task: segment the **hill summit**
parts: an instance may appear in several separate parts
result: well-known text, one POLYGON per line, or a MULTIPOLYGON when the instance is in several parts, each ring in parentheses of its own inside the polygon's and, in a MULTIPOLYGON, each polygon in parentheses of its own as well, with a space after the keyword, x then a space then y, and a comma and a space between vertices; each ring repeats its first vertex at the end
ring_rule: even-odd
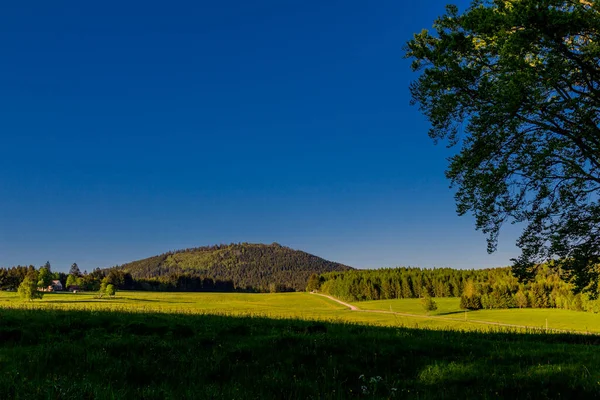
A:
POLYGON ((184 275, 207 278, 217 281, 230 281, 235 288, 265 291, 276 286, 280 290, 304 290, 308 279, 311 274, 348 270, 353 268, 342 264, 326 260, 311 254, 274 243, 269 245, 259 244, 240 243, 236 244, 209 246, 174 251, 121 265, 114 268, 130 274, 135 279, 148 279, 184 275))

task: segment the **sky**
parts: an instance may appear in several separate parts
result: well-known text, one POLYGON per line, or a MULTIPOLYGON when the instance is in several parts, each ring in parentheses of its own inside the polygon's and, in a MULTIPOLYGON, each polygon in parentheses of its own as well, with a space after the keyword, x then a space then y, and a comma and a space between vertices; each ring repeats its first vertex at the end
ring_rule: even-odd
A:
MULTIPOLYGON (((514 244, 518 231, 509 228, 501 233, 498 252, 488 256, 484 234, 475 230, 472 216, 457 217, 452 190, 443 174, 453 150, 433 143, 427 135, 428 125, 416 106, 410 106, 409 83, 416 78, 403 54, 404 43, 444 12, 445 1, 266 0, 110 2, 3 2, 0 6, 0 266, 52 264, 53 270, 64 271, 75 261, 84 270, 115 265, 177 249, 223 243, 278 243, 361 269, 400 266, 478 268, 508 265, 519 252, 514 244)), ((466 0, 453 3, 464 9, 466 0)))

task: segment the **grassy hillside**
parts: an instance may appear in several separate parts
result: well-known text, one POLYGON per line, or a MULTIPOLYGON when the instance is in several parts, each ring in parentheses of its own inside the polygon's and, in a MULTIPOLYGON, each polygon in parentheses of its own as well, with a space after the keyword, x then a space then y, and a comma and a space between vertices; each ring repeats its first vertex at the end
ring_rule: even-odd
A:
POLYGON ((346 323, 325 323, 295 320, 179 314, 129 313, 125 312, 6 309, 0 308, 0 399, 114 399, 118 398, 175 399, 225 398, 230 399, 381 399, 404 398, 432 399, 449 398, 593 398, 599 395, 600 353, 595 336, 458 332, 360 326, 346 323))
POLYGON ((304 290, 309 276, 314 273, 319 274, 327 272, 348 270, 350 267, 323 259, 313 255, 276 244, 267 245, 245 243, 195 248, 172 252, 125 264, 117 268, 129 273, 136 279, 164 277, 184 274, 209 278, 218 281, 231 281, 236 288, 250 288, 260 290, 269 290, 271 286, 275 285, 282 289, 304 290))

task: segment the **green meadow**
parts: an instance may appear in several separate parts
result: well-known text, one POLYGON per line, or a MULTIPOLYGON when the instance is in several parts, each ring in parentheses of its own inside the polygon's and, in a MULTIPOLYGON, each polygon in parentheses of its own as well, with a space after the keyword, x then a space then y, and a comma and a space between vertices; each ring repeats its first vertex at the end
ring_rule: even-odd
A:
POLYGON ((600 336, 491 325, 485 321, 541 328, 548 317, 552 329, 600 331, 597 314, 541 309, 485 310, 465 313, 458 308, 458 298, 437 298, 438 309, 427 316, 418 299, 390 300, 355 303, 361 309, 356 311, 323 296, 305 293, 261 294, 217 293, 169 293, 120 291, 115 298, 98 298, 92 293, 47 293, 42 299, 31 302, 20 300, 15 292, 0 292, 0 399, 214 399, 382 399, 405 398, 423 399, 456 398, 600 398, 600 336))
POLYGON ((479 329, 481 325, 465 324, 460 322, 444 321, 386 314, 354 312, 342 305, 321 296, 303 293, 252 294, 242 293, 179 293, 119 291, 116 297, 97 299, 95 293, 49 293, 44 295, 43 299, 31 302, 20 300, 16 292, 0 292, 0 307, 46 309, 86 310, 91 311, 99 310, 137 312, 151 312, 197 314, 213 314, 229 316, 258 316, 270 318, 286 318, 340 322, 351 322, 371 325, 390 326, 425 327, 441 329, 451 328, 456 329, 479 329))
MULTIPOLYGON (((560 309, 534 309, 530 308, 518 309, 500 309, 468 311, 460 310, 460 298, 435 298, 438 309, 428 314, 432 317, 438 317, 448 319, 465 320, 473 324, 484 322, 526 326, 534 328, 546 328, 546 322, 549 329, 585 332, 593 332, 600 333, 600 316, 594 313, 582 312, 560 309)), ((396 300, 384 300, 351 303, 363 310, 372 310, 389 311, 422 315, 427 315, 418 299, 400 299, 396 300)))
POLYGON ((214 314, 232 316, 258 316, 272 318, 287 318, 355 323, 384 326, 468 330, 497 330, 503 327, 492 324, 516 325, 511 330, 520 327, 545 329, 547 320, 549 329, 582 332, 600 332, 600 318, 598 314, 557 309, 511 309, 466 311, 459 309, 459 298, 435 298, 438 309, 427 314, 418 299, 379 300, 353 303, 361 311, 350 311, 347 307, 322 296, 305 293, 278 293, 274 294, 153 292, 120 291, 116 297, 98 299, 94 293, 46 293, 42 299, 31 302, 20 300, 16 292, 0 292, 0 307, 127 311, 132 312, 153 312, 199 314, 214 314))

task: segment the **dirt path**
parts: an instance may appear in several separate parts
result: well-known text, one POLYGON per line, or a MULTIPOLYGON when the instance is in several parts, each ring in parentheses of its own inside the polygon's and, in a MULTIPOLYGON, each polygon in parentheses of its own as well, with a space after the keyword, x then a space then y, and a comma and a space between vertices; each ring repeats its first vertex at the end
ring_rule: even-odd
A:
POLYGON ((352 311, 368 311, 366 310, 362 310, 355 306, 338 299, 331 296, 319 293, 311 292, 309 293, 314 294, 315 294, 319 296, 325 297, 344 306, 349 308, 352 311))
MULTIPOLYGON (((441 320, 457 322, 464 322, 505 327, 535 330, 545 330, 541 327, 529 326, 504 323, 478 320, 474 320, 439 316, 432 316, 399 312, 380 310, 369 310, 361 309, 351 304, 338 299, 332 296, 326 295, 325 294, 310 292, 313 294, 327 298, 348 308, 352 311, 369 313, 390 314, 414 318, 441 320)), ((573 331, 549 328, 547 331, 562 333, 590 334, 594 334, 594 333, 579 331, 573 331)))

